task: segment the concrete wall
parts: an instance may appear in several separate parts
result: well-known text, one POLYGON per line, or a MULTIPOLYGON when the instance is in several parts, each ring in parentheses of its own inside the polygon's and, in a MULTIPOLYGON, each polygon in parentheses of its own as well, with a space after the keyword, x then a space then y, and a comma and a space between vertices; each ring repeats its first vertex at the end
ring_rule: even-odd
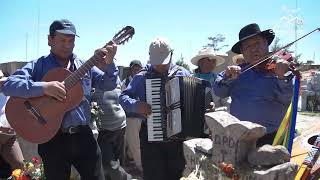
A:
POLYGON ((8 75, 13 73, 18 69, 24 66, 27 62, 23 62, 13 61, 14 62, 1 63, 0 66, 0 70, 2 70, 5 75, 8 75))

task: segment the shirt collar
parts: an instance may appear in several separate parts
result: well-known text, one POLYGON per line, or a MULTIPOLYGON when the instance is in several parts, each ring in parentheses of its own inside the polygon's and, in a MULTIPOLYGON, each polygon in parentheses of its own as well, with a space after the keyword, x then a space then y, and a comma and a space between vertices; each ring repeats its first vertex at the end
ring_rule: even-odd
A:
MULTIPOLYGON (((62 66, 58 61, 56 56, 51 50, 49 56, 58 66, 62 67, 62 66)), ((78 66, 80 65, 74 60, 78 58, 77 57, 73 52, 70 59, 70 63, 74 63, 77 69, 80 68, 78 66)))

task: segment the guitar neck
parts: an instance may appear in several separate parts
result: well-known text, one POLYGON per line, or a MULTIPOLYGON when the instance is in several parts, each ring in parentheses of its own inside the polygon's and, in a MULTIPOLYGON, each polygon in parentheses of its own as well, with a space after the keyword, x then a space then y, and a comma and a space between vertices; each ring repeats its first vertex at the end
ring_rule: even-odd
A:
POLYGON ((320 134, 319 134, 316 139, 311 149, 308 153, 303 162, 295 178, 295 180, 304 180, 309 179, 311 174, 311 170, 313 167, 315 163, 319 157, 320 153, 320 134))
POLYGON ((83 64, 75 71, 65 79, 65 86, 67 91, 71 89, 88 71, 94 66, 98 63, 98 60, 93 56, 83 64))
MULTIPOLYGON (((65 86, 67 91, 71 89, 88 71, 94 66, 97 65, 98 61, 95 57, 96 56, 93 56, 88 60, 75 71, 69 76, 65 79, 65 86)), ((104 48, 108 45, 114 44, 114 42, 115 41, 111 40, 104 46, 104 48)))

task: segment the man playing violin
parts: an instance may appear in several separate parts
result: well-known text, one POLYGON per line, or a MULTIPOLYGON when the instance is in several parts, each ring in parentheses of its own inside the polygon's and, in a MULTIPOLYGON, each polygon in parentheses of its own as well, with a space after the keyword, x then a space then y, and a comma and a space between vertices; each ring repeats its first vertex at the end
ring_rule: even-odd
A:
POLYGON ((266 63, 264 62, 244 72, 244 70, 262 60, 265 56, 269 54, 269 49, 268 47, 272 42, 275 36, 271 29, 260 31, 258 24, 250 24, 242 28, 239 33, 239 40, 232 48, 233 53, 243 54, 245 61, 245 63, 238 66, 228 66, 226 70, 219 74, 213 87, 215 94, 221 98, 231 96, 232 100, 230 108, 230 113, 234 116, 243 121, 250 121, 264 126, 267 130, 267 134, 258 140, 257 145, 260 146, 264 144, 272 144, 274 137, 283 118, 288 108, 293 92, 293 86, 292 82, 286 79, 285 75, 289 69, 289 63, 281 59, 275 62, 275 68, 271 71, 266 67, 266 63))

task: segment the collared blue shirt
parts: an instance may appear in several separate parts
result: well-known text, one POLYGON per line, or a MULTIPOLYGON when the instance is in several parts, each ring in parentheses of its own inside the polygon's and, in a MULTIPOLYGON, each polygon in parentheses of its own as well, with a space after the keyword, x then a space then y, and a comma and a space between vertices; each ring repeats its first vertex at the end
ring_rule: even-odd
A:
POLYGON ((293 86, 292 82, 286 82, 283 80, 279 80, 276 76, 256 71, 252 69, 240 75, 237 80, 235 80, 227 84, 222 83, 224 72, 219 74, 213 88, 215 94, 220 97, 226 97, 231 96, 232 100, 229 112, 240 120, 253 122, 265 126, 267 129, 267 133, 271 133, 277 130, 289 106, 293 92, 293 86))
MULTIPOLYGON (((120 103, 126 112, 127 113, 138 113, 138 108, 137 103, 138 105, 139 100, 142 101, 146 102, 146 79, 145 74, 141 73, 137 73, 133 78, 126 89, 121 93, 120 98, 120 103)), ((175 76, 190 76, 190 73, 185 69, 181 67, 179 67, 177 72, 175 74, 175 76)), ((148 72, 155 72, 153 67, 149 63, 144 69, 148 72)), ((168 73, 169 74, 173 71, 175 71, 177 67, 177 65, 175 65, 171 64, 168 73)))
MULTIPOLYGON (((42 79, 47 72, 55 68, 62 68, 54 55, 51 52, 48 56, 44 56, 34 61, 28 62, 23 68, 19 69, 6 80, 3 85, 2 90, 5 95, 10 96, 25 98, 38 97, 44 95, 43 84, 42 79)), ((81 80, 84 93, 84 97, 80 104, 74 109, 66 113, 65 113, 63 121, 62 127, 66 128, 71 126, 84 125, 88 125, 91 119, 90 102, 91 101, 90 96, 91 89, 92 87, 104 90, 113 90, 116 86, 118 70, 114 63, 112 63, 105 67, 105 73, 96 67, 92 67, 84 76, 81 80)), ((75 63, 74 64, 77 70, 84 62, 73 54, 70 61, 75 63)))

